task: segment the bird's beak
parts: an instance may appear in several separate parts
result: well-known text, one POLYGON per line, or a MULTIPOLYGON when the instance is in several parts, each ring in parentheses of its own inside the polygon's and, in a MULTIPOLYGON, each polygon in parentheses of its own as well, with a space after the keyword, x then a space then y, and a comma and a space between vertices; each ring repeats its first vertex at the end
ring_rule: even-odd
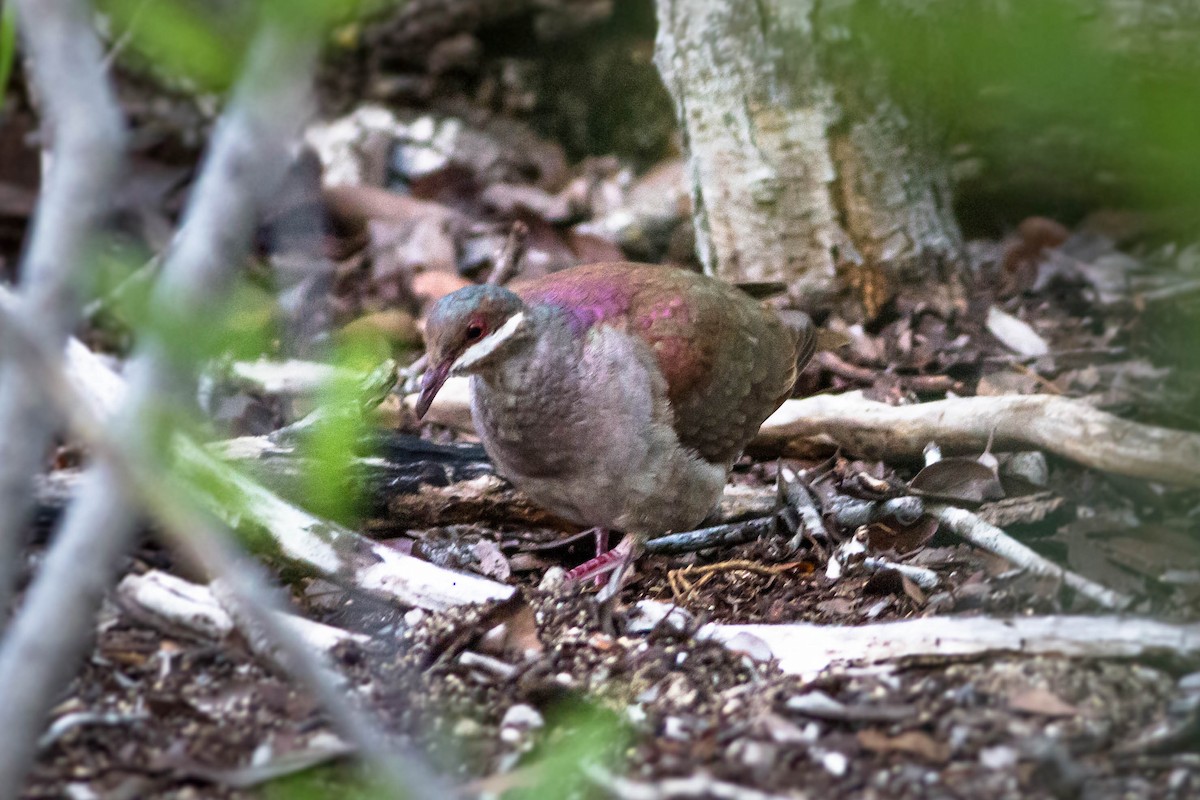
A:
POLYGON ((418 419, 422 419, 427 412, 435 397, 449 376, 453 362, 447 359, 427 369, 423 376, 421 383, 421 389, 416 403, 415 410, 418 419))

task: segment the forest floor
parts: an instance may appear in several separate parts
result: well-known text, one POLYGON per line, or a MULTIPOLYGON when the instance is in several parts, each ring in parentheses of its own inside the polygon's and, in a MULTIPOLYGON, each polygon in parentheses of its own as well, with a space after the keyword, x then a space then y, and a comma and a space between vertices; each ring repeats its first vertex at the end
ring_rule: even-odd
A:
MULTIPOLYGON (((1034 576, 940 528, 932 517, 848 527, 824 513, 822 530, 790 531, 686 555, 647 555, 637 565, 611 621, 599 614, 592 587, 563 586, 545 577, 591 556, 591 538, 563 543, 569 529, 533 512, 503 483, 488 475, 492 516, 472 518, 454 498, 479 492, 479 476, 456 486, 415 486, 379 499, 357 526, 409 553, 521 587, 514 601, 436 613, 393 608, 315 578, 290 583, 297 613, 368 637, 336 650, 349 689, 396 734, 413 739, 470 796, 651 798, 1190 797, 1200 792, 1200 665, 1172 657, 1087 659, 1016 653, 835 665, 815 675, 786 674, 751 643, 735 648, 695 635, 704 623, 818 623, 845 627, 925 617, 1014 617, 1105 612, 1052 579, 1034 576), (870 571, 866 555, 929 570, 936 580, 925 589, 895 570, 870 571), (643 599, 661 600, 687 612, 652 626, 637 611, 643 599)), ((421 314, 433 300, 485 274, 516 220, 528 228, 521 272, 535 275, 577 263, 628 258, 693 266, 690 212, 681 159, 668 156, 639 170, 614 155, 571 160, 563 146, 508 118, 421 111, 394 114, 363 102, 338 121, 309 129, 312 154, 292 172, 298 189, 271 217, 279 227, 316 208, 329 222, 309 262, 267 243, 255 259, 260 275, 296 269, 316 287, 284 326, 317 307, 335 328, 369 327, 399 353, 418 354, 421 314)), ((1139 421, 1196 431, 1196 375, 1162 356, 1176 297, 1200 272, 1200 249, 1164 242, 1134 213, 1099 212, 1068 226, 1037 217, 969 245, 968 286, 920 297, 899 294, 865 324, 830 311, 817 318, 828 337, 797 385, 796 396, 856 390, 893 405, 973 395, 1050 394, 1077 397, 1139 421)), ((53 715, 25 795, 46 798, 350 796, 347 750, 312 697, 260 659, 236 634, 217 640, 169 630, 114 600, 101 608, 95 649, 53 715)), ((965 506, 1066 568, 1133 598, 1124 613, 1172 622, 1193 622, 1200 611, 1199 493, 1097 472, 1042 452, 955 454, 953 479, 926 472, 926 495, 965 506)), ((769 493, 784 469, 808 485, 823 513, 844 497, 877 500, 906 494, 923 464, 753 450, 738 463, 731 482, 769 493)), ((162 249, 196 157, 162 145, 137 154, 127 188, 123 233, 153 253, 162 249)), ((292 418, 291 401, 231 385, 210 408, 227 436, 268 433, 292 418)), ((0 215, 0 243, 9 266, 31 209, 27 174, 9 166, 17 142, 0 140, 0 180, 14 189, 0 215)), ((470 435, 418 422, 398 402, 389 402, 380 424, 439 442, 470 442, 470 435)), ((148 535, 125 572, 173 571, 195 579, 148 535)), ((81 334, 95 347, 120 351, 123 330, 101 309, 81 334)), ((54 466, 73 469, 79 456, 65 444, 54 466)))

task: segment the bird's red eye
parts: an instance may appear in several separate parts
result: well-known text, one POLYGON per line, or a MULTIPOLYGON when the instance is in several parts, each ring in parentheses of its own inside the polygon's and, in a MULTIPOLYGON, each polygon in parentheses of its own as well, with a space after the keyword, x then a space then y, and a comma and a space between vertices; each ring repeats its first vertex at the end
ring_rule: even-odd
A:
POLYGON ((469 340, 475 340, 480 338, 483 334, 483 329, 481 325, 475 324, 470 324, 466 330, 466 335, 469 340))

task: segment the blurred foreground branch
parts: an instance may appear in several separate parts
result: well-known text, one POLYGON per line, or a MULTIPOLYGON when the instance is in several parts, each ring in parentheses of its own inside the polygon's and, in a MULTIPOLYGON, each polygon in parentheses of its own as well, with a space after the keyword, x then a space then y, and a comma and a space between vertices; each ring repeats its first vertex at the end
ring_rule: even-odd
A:
MULTIPOLYGON (((0 750, 0 798, 18 794, 46 714, 73 674, 93 635, 94 614, 113 581, 117 565, 131 544, 139 507, 137 492, 147 493, 166 471, 158 445, 164 433, 159 409, 188 394, 195 380, 169 354, 164 341, 143 342, 129 369, 131 387, 118 418, 94 438, 96 461, 77 500, 70 509, 20 612, 0 646, 0 728, 7 734, 0 750)), ((295 137, 307 109, 307 80, 317 51, 312 39, 269 24, 258 37, 233 101, 217 127, 209 157, 194 190, 176 246, 167 261, 152 301, 158 318, 186 326, 203 324, 205 314, 223 299, 245 253, 259 207, 281 179, 287 157, 286 144, 295 137)), ((181 503, 169 500, 149 503, 181 545, 193 544, 193 556, 228 579, 240 599, 257 610, 273 605, 221 546, 217 533, 181 503)), ((322 683, 310 653, 300 646, 292 663, 324 700, 343 700, 322 683)), ((61 376, 56 350, 42 350, 50 353, 44 385, 61 376)), ((73 408, 62 399, 68 387, 64 379, 57 394, 68 415, 73 408)), ((283 634, 267 614, 261 624, 270 632, 283 634)), ((335 719, 347 724, 340 708, 332 708, 335 719)), ((29 354, 46 345, 34 337, 29 354)), ((28 23, 39 24, 42 17, 30 12, 28 23)))
MULTIPOLYGON (((121 164, 125 138, 124 123, 102 66, 100 45, 89 22, 87 5, 76 0, 16 0, 31 75, 43 111, 43 138, 52 149, 51 164, 33 223, 33 231, 20 267, 21 315, 36 334, 49 343, 61 344, 77 321, 79 310, 76 280, 89 253, 97 223, 108 208, 121 164)), ((0 339, 0 430, 7 433, 0 437, 0 632, 3 628, 29 517, 32 477, 41 470, 56 418, 51 414, 38 389, 5 354, 0 339)))

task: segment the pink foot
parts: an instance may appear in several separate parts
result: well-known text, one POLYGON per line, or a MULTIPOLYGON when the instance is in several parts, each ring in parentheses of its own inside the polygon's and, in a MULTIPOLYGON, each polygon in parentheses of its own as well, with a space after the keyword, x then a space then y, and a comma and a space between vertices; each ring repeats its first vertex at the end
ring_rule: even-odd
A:
MULTIPOLYGON (((586 580, 590 578, 599 578, 624 564, 628 559, 633 549, 633 537, 627 535, 617 546, 605 552, 600 552, 593 558, 569 571, 566 576, 566 581, 570 582, 586 580)), ((601 543, 598 534, 597 538, 598 550, 601 543)))

